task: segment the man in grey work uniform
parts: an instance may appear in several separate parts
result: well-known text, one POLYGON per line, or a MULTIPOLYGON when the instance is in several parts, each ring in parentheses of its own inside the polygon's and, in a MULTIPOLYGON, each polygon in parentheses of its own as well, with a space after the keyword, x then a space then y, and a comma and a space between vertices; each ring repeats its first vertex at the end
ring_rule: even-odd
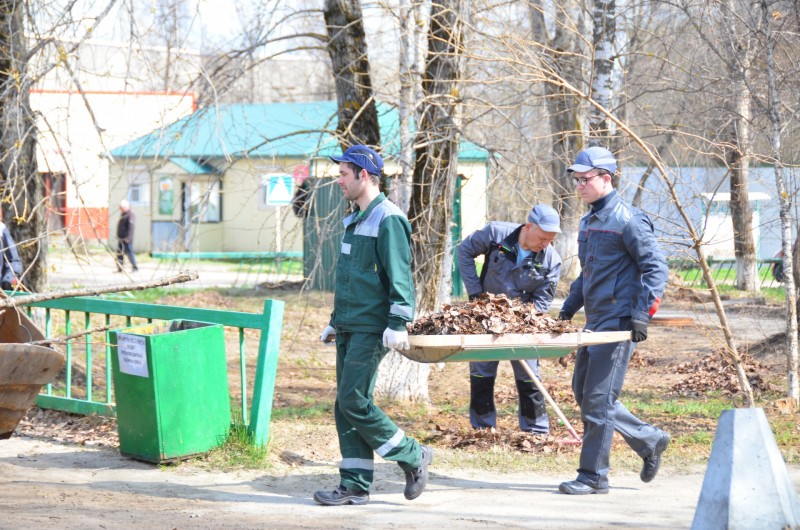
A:
POLYGON ((344 219, 344 230, 336 269, 334 311, 319 340, 327 343, 335 340, 337 353, 336 371, 337 391, 334 414, 342 459, 339 467, 340 485, 332 491, 316 491, 313 500, 322 505, 367 504, 373 476, 375 452, 386 460, 397 462, 405 472, 406 484, 404 492, 406 499, 413 500, 422 493, 427 483, 429 466, 433 457, 432 449, 407 436, 372 400, 378 367, 388 348, 409 349, 406 323, 414 318, 414 288, 411 271, 410 225, 405 215, 379 191, 379 184, 384 164, 377 152, 361 144, 347 149, 343 155, 330 158, 339 164, 338 183, 346 200, 354 202, 354 211, 344 219))
POLYGON ((652 222, 644 213, 625 202, 611 184, 617 166, 613 153, 601 147, 590 147, 579 153, 573 165, 568 168, 583 202, 590 205, 590 210, 581 218, 578 239, 578 252, 582 271, 571 287, 560 314, 560 319, 569 320, 583 306, 586 319, 585 329, 595 331, 631 331, 631 339, 622 342, 583 347, 577 350, 572 384, 575 397, 580 407, 584 431, 577 479, 560 484, 559 492, 577 495, 609 493, 609 459, 614 431, 619 432, 625 441, 644 461, 640 475, 641 481, 650 482, 655 477, 670 439, 669 434, 637 418, 618 400, 635 343, 646 340, 648 323, 659 307, 668 278, 668 268, 655 237, 652 222))
MULTIPOLYGON (((483 293, 504 294, 527 303, 533 303, 537 311, 547 312, 553 300, 562 264, 561 258, 551 243, 561 230, 558 213, 549 205, 539 204, 532 209, 524 225, 505 222, 492 222, 464 239, 457 247, 458 264, 470 300, 483 293), (479 278, 474 260, 480 255, 484 256, 483 267, 479 278)), ((470 362, 470 422, 474 428, 495 428, 497 417, 494 399, 494 388, 499 361, 480 362, 470 362)), ((539 434, 548 434, 549 422, 543 395, 518 363, 514 361, 513 366, 519 398, 518 421, 521 430, 539 434)), ((538 359, 525 361, 535 374, 539 378, 538 359)))

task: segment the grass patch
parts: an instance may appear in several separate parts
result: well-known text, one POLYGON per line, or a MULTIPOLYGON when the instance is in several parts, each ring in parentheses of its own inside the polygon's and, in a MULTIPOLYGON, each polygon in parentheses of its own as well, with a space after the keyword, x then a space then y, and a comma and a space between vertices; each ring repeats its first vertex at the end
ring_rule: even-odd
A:
POLYGON ((216 468, 223 469, 263 469, 273 467, 268 459, 269 453, 268 445, 262 446, 257 446, 248 432, 247 427, 239 422, 235 422, 231 427, 229 435, 225 443, 220 447, 209 452, 205 459, 207 463, 216 468))
POLYGON ((634 393, 625 393, 625 404, 635 415, 646 418, 662 416, 717 419, 724 410, 731 408, 731 401, 712 395, 702 400, 676 399, 659 399, 654 396, 634 393))
POLYGON ((291 420, 327 418, 332 418, 332 412, 331 405, 327 403, 313 403, 312 398, 306 398, 310 406, 284 406, 273 409, 272 418, 277 419, 291 420))

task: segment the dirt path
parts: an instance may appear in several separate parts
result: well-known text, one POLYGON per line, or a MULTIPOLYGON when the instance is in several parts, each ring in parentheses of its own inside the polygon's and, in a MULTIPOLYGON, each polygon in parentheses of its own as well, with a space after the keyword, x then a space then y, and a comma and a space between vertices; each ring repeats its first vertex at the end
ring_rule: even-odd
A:
MULTIPOLYGON (((434 463, 429 490, 415 502, 406 501, 402 494, 404 478, 398 467, 379 460, 371 501, 367 506, 327 508, 316 506, 310 497, 314 490, 334 487, 338 482, 338 452, 330 417, 323 435, 300 420, 297 432, 282 432, 281 447, 297 457, 298 464, 282 463, 270 471, 215 473, 189 465, 158 467, 120 456, 116 449, 57 444, 49 439, 27 437, 23 431, 0 443, 0 529, 138 528, 143 529, 240 528, 521 528, 563 529, 648 528, 690 528, 702 485, 704 468, 678 473, 667 464, 653 483, 643 485, 635 471, 614 468, 610 495, 573 498, 556 492, 559 482, 574 477, 573 465, 556 473, 495 473, 447 466, 445 457, 434 463)), ((650 339, 638 348, 643 362, 629 371, 626 388, 666 390, 681 379, 676 365, 712 353, 720 338, 707 331, 715 326, 707 305, 663 307, 660 317, 692 317, 696 323, 689 328, 666 324, 652 326, 650 339)), ((284 340, 275 406, 295 406, 332 400, 331 354, 319 346, 317 335, 326 320, 315 313, 286 319, 300 322, 284 340)), ((735 334, 743 350, 782 330, 781 309, 738 301, 728 302, 735 334)), ((449 367, 433 374, 431 384, 436 397, 458 404, 467 399, 466 366, 449 367)), ((571 368, 554 362, 544 365, 546 381, 563 408, 573 407, 569 386, 571 368)), ((100 283, 119 281, 106 263, 100 275, 74 264, 61 271, 64 285, 91 274, 100 283)), ((203 276, 228 285, 242 285, 241 275, 221 270, 203 270, 203 276)), ((441 415, 434 409, 421 422, 467 423, 463 416, 441 415)), ((510 373, 505 373, 497 401, 515 400, 510 373)), ((758 357, 776 368, 771 373, 781 375, 785 361, 776 354, 758 357)), ((155 263, 152 271, 143 263, 141 275, 149 276, 164 273, 155 263)), ((790 468, 793 480, 800 488, 800 465, 790 468)), ((502 418, 508 428, 514 429, 515 415, 502 418)), ((109 426, 102 424, 91 426, 96 432, 109 426)), ((704 428, 695 422, 686 429, 704 428)))
MULTIPOLYGON (((666 468, 652 484, 642 484, 635 473, 616 473, 611 493, 605 496, 575 497, 558 494, 557 485, 566 475, 548 476, 537 474, 497 474, 433 467, 429 490, 415 502, 407 501, 402 497, 403 477, 396 466, 386 463, 377 464, 375 489, 368 506, 327 508, 314 505, 310 495, 316 489, 337 483, 336 465, 323 463, 275 473, 254 472, 212 473, 185 466, 161 468, 120 456, 116 451, 81 448, 15 436, 0 443, 0 528, 38 528, 79 529, 98 528, 184 529, 199 528, 544 528, 552 529, 659 528, 690 528, 702 483, 703 473, 671 474, 666 468)), ((790 469, 795 483, 800 486, 800 466, 790 469)))

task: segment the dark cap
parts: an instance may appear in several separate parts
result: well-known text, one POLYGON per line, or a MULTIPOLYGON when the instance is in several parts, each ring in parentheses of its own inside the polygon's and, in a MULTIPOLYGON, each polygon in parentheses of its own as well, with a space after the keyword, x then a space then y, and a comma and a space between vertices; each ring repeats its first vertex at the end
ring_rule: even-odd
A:
POLYGON ((559 216, 555 209, 548 205, 544 204, 539 204, 532 209, 528 216, 528 222, 539 226, 542 230, 546 232, 561 233, 559 216))
POLYGON ((612 174, 616 173, 617 165, 616 160, 613 154, 606 149, 598 146, 593 146, 581 151, 577 156, 574 164, 568 167, 566 171, 583 173, 595 168, 607 170, 612 174))
POLYGON ((354 145, 347 149, 342 156, 330 156, 331 160, 338 163, 345 162, 349 162, 365 170, 371 174, 380 176, 384 166, 384 162, 378 153, 369 147, 362 145, 354 145))

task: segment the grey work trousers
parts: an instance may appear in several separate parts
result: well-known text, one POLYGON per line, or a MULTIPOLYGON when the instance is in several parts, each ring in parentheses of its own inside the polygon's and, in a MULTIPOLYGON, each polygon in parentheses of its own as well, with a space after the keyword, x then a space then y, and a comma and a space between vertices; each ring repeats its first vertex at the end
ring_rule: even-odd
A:
POLYGON ((577 350, 572 385, 576 400, 580 407, 584 430, 577 480, 596 488, 608 488, 609 459, 614 431, 619 432, 627 444, 642 458, 651 457, 662 434, 661 430, 637 418, 618 400, 634 345, 630 340, 622 342, 582 347, 577 350))
MULTIPOLYGON (((518 419, 520 430, 539 434, 547 434, 549 430, 549 419, 545 406, 545 398, 530 379, 527 373, 518 363, 525 362, 540 382, 538 359, 518 361, 511 361, 519 398, 518 419)), ((496 427, 497 421, 497 414, 494 401, 494 385, 499 365, 498 361, 469 362, 471 393, 469 413, 471 425, 475 428, 483 428, 496 427)))

